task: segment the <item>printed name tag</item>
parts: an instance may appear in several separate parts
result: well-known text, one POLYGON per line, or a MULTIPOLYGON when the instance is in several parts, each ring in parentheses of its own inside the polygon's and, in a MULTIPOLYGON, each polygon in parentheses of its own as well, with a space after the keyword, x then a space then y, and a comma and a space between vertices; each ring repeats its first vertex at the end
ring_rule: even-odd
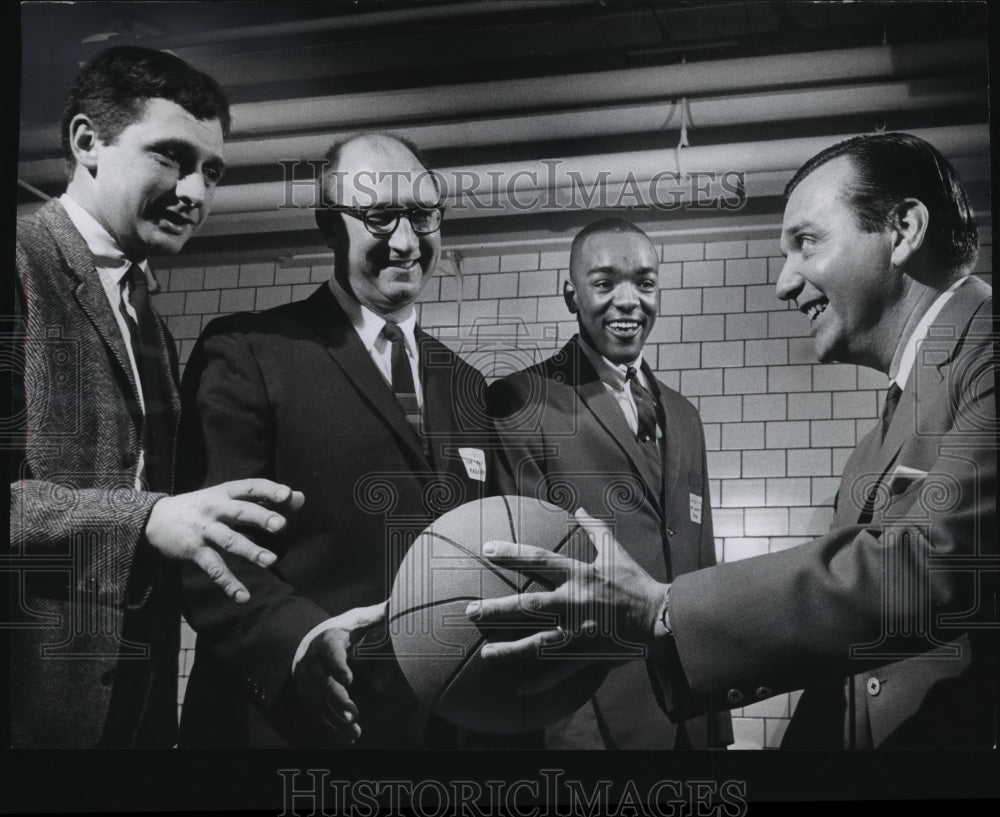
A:
POLYGON ((459 452, 469 478, 477 481, 484 482, 486 477, 486 469, 485 456, 482 450, 474 448, 460 448, 459 452))
POLYGON ((689 493, 690 503, 690 517, 691 521, 697 524, 701 524, 702 510, 702 497, 693 493, 689 493))

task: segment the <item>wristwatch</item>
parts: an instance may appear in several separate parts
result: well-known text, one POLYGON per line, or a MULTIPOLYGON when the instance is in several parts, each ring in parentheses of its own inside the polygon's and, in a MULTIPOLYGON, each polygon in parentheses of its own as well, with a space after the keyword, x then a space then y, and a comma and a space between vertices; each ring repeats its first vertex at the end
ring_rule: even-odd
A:
POLYGON ((666 635, 673 636, 673 631, 669 615, 669 603, 670 589, 671 585, 667 585, 663 600, 657 619, 659 626, 666 635))

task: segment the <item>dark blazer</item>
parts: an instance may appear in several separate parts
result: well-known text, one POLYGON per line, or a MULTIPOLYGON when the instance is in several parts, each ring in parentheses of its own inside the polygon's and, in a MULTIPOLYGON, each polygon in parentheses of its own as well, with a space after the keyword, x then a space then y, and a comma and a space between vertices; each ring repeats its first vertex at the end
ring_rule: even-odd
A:
MULTIPOLYGON (((686 399, 656 379, 644 363, 643 370, 664 411, 665 441, 659 475, 649 461, 615 401, 582 351, 578 335, 548 360, 492 383, 489 390, 489 404, 503 449, 511 492, 545 499, 571 511, 582 506, 590 515, 613 522, 615 533, 641 565, 660 581, 716 563, 703 431, 698 413, 686 399)), ((644 661, 632 661, 614 669, 591 702, 546 737, 548 745, 572 748, 660 748, 721 746, 733 741, 728 713, 690 720, 681 736, 657 703, 644 661)))
POLYGON ((829 532, 815 541, 781 552, 678 577, 671 592, 671 616, 686 684, 664 673, 669 708, 682 713, 689 706, 737 706, 784 691, 805 688, 782 745, 789 748, 899 748, 992 747, 997 739, 996 518, 996 333, 990 287, 973 278, 958 289, 935 320, 917 358, 883 442, 878 427, 862 440, 846 465, 838 494, 835 520, 829 532))
MULTIPOLYGON (((179 624, 177 572, 141 540, 152 505, 164 494, 135 491, 135 473, 143 436, 143 417, 135 409, 138 393, 123 340, 86 244, 57 200, 17 224, 15 343, 23 357, 23 371, 15 374, 13 395, 22 412, 11 476, 11 552, 17 567, 16 603, 20 626, 10 629, 12 741, 17 747, 173 746, 176 737, 177 663, 179 624)), ((179 405, 173 342, 160 321, 160 378, 170 404, 168 427, 175 433, 179 405)))
MULTIPOLYGON (((426 421, 429 425, 433 462, 429 462, 413 429, 328 286, 324 284, 310 298, 257 314, 240 314, 212 321, 197 345, 185 370, 179 482, 191 489, 238 478, 267 477, 305 492, 306 502, 281 535, 258 540, 280 556, 271 570, 233 559, 228 563, 252 593, 250 602, 240 606, 220 596, 199 572, 184 572, 185 613, 198 634, 194 666, 188 684, 182 717, 181 743, 190 746, 271 747, 321 745, 323 739, 297 700, 289 673, 294 654, 305 633, 334 614, 387 599, 397 567, 414 536, 442 512, 484 495, 487 483, 470 477, 458 449, 468 447, 486 452, 485 382, 481 374, 421 330, 417 331, 426 421)), ((425 717, 387 648, 387 658, 358 659, 352 691, 363 732, 357 747, 403 747, 421 744, 425 717)))

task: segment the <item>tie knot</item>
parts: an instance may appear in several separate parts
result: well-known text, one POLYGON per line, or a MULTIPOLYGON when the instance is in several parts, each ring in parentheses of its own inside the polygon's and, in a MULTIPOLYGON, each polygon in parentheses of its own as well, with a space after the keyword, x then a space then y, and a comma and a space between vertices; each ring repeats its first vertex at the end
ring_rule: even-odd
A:
POLYGON ((404 337, 402 330, 394 323, 386 321, 380 333, 389 341, 394 344, 398 342, 403 341, 404 337))
POLYGON ((638 373, 636 367, 632 366, 628 366, 625 377, 626 382, 634 381, 634 382, 638 383, 637 377, 638 373))
POLYGON ((123 280, 127 279, 128 282, 133 289, 140 287, 148 287, 148 282, 145 273, 139 265, 133 263, 130 266, 123 280))

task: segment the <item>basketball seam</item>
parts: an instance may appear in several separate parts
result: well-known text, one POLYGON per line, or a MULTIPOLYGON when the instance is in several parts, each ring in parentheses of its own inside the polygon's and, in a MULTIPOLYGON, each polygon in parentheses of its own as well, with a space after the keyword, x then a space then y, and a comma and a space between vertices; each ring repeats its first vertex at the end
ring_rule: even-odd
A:
POLYGON ((479 600, 481 597, 473 595, 461 595, 461 596, 439 599, 433 601, 410 607, 406 609, 389 616, 389 621, 394 622, 401 617, 414 612, 432 608, 438 605, 451 603, 461 601, 466 601, 479 600))
POLYGON ((444 535, 432 530, 424 532, 426 536, 432 536, 453 546, 471 557, 482 566, 487 568, 514 590, 518 589, 517 585, 498 572, 496 566, 480 555, 474 552, 458 542, 444 535))
POLYGON ((441 688, 439 692, 434 698, 431 707, 435 708, 448 691, 449 691, 461 673, 474 657, 480 650, 486 638, 481 635, 473 647, 466 656, 456 667, 441 688))
MULTIPOLYGON (((568 542, 572 537, 576 531, 575 527, 567 533, 556 545, 551 551, 552 553, 559 554, 561 550, 568 542)), ((523 593, 531 583, 537 580, 525 577, 526 580, 524 584, 517 588, 519 593, 523 593)), ((548 591, 548 587, 544 589, 548 591)))
POLYGON ((503 495, 501 498, 504 504, 508 519, 511 531, 511 538, 514 543, 519 543, 514 523, 513 515, 507 495, 503 495))

